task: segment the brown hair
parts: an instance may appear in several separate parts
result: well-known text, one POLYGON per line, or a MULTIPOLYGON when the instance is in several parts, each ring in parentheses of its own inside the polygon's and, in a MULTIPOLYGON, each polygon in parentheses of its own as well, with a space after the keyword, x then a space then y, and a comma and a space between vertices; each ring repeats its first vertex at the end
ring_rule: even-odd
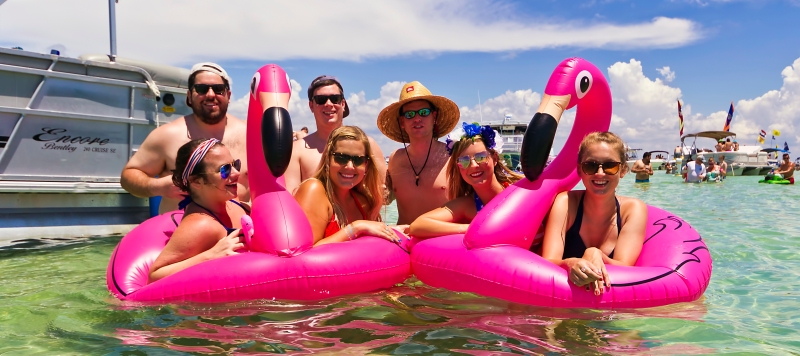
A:
POLYGON ((593 132, 584 137, 579 147, 578 158, 578 164, 582 163, 585 154, 590 146, 597 144, 604 143, 610 146, 613 150, 617 152, 619 156, 619 160, 621 164, 622 170, 625 173, 628 169, 625 145, 622 139, 614 133, 607 131, 603 132, 593 132))
MULTIPOLYGON (((208 139, 203 138, 193 140, 186 143, 180 147, 177 153, 175 163, 176 167, 172 172, 172 178, 173 184, 183 191, 188 192, 191 196, 192 194, 189 184, 184 184, 182 180, 182 176, 195 149, 208 139)), ((194 177, 200 177, 205 178, 201 173, 205 172, 206 168, 205 158, 196 164, 189 177, 190 181, 194 177)), ((216 146, 224 146, 221 142, 217 142, 211 149, 212 150, 216 148, 216 146)))
POLYGON ((383 204, 383 194, 378 169, 376 165, 372 160, 372 152, 369 140, 366 134, 359 128, 355 126, 342 126, 332 131, 323 152, 319 167, 313 178, 320 180, 325 188, 326 195, 333 209, 339 223, 340 227, 345 226, 347 221, 346 216, 341 206, 334 193, 334 189, 333 184, 330 178, 330 168, 332 153, 337 142, 347 140, 352 140, 361 142, 364 146, 367 159, 367 165, 365 175, 361 182, 351 189, 354 189, 365 197, 367 201, 367 220, 371 220, 380 221, 380 209, 383 204))
MULTIPOLYGON (((453 150, 447 165, 448 195, 448 199, 453 199, 474 193, 474 188, 464 180, 460 173, 460 170, 457 161, 459 156, 472 144, 479 141, 483 142, 481 136, 479 135, 470 138, 465 136, 458 141, 454 142, 453 150)), ((512 184, 520 180, 523 176, 510 170, 499 157, 498 153, 492 148, 486 148, 492 158, 496 163, 494 167, 494 174, 497 180, 502 184, 506 183, 512 184)))

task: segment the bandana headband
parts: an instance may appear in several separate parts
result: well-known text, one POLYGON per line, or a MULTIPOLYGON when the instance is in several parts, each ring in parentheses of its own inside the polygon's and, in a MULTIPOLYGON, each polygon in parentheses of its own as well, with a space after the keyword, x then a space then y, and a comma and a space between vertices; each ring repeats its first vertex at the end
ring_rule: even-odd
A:
POLYGON ((211 148, 220 141, 214 138, 212 138, 203 142, 195 148, 189 160, 186 168, 183 172, 182 177, 182 181, 184 185, 188 186, 188 181, 189 177, 196 166, 204 157, 211 148))

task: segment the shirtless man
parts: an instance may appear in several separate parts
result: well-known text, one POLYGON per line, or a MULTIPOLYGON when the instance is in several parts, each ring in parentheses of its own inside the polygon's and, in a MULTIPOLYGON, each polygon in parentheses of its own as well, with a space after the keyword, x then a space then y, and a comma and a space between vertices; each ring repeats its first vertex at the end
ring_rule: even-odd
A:
MULTIPOLYGON (((310 109, 314 115, 317 131, 294 141, 291 160, 284 175, 286 189, 293 194, 302 181, 311 177, 315 174, 319 167, 320 160, 329 136, 333 130, 343 125, 343 119, 349 115, 349 108, 344 96, 342 87, 338 79, 332 76, 323 75, 314 79, 308 89, 307 93, 310 109)), ((374 139, 369 138, 372 154, 370 159, 378 168, 380 177, 384 177, 386 170, 385 160, 382 152, 374 139)))
POLYGON ((724 148, 724 141, 723 139, 719 139, 718 143, 715 146, 715 151, 718 152, 722 152, 724 148))
POLYGON ((795 169, 795 163, 791 161, 788 153, 784 153, 782 157, 783 159, 779 168, 779 169, 774 172, 776 174, 781 174, 783 178, 790 181, 790 184, 794 184, 794 180, 793 176, 795 169))
POLYGON ((221 66, 213 63, 199 63, 192 67, 188 81, 189 87, 186 100, 187 105, 192 108, 193 114, 184 116, 157 128, 150 133, 123 169, 120 182, 122 187, 134 196, 143 197, 162 196, 159 213, 177 209, 179 201, 184 198, 180 189, 172 183, 172 172, 175 168, 175 159, 179 147, 193 139, 204 138, 217 138, 231 151, 234 158, 240 159, 242 169, 238 187, 239 200, 249 202, 249 186, 247 177, 246 136, 246 125, 244 121, 227 114, 227 110, 231 94, 230 89, 231 79, 221 66))
POLYGON ((461 116, 458 106, 451 100, 441 96, 432 95, 421 83, 415 81, 404 85, 400 93, 399 101, 384 108, 378 116, 377 124, 382 133, 392 140, 404 143, 404 149, 398 149, 390 155, 386 183, 389 193, 387 204, 397 198, 398 218, 397 224, 402 225, 409 224, 422 214, 442 206, 448 201, 447 192, 446 166, 449 158, 446 149, 446 145, 438 139, 453 130, 461 116))
POLYGON ((635 179, 635 183, 649 183, 649 177, 654 174, 650 162, 651 154, 650 152, 646 152, 642 155, 642 159, 636 161, 630 171, 636 173, 635 179))
POLYGON ((725 179, 727 175, 728 164, 725 161, 725 157, 724 155, 720 155, 719 160, 719 168, 720 174, 722 179, 725 179))
POLYGON ((724 144, 723 145, 723 151, 728 152, 733 151, 733 143, 731 142, 731 138, 727 138, 724 144))

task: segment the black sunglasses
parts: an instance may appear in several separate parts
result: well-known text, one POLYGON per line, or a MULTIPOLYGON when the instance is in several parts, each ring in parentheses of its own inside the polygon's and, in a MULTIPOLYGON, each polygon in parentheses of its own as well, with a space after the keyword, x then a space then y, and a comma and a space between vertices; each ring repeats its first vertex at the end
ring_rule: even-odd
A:
POLYGON ((220 95, 225 93, 226 89, 226 84, 194 84, 193 87, 196 93, 200 95, 204 95, 208 93, 210 87, 216 95, 220 95))
POLYGON ((322 105, 326 104, 328 100, 330 100, 332 104, 340 104, 344 98, 342 94, 335 94, 333 95, 314 95, 312 98, 314 102, 318 105, 322 105))
POLYGON ((602 168, 603 172, 608 175, 614 175, 618 173, 621 166, 621 162, 615 162, 611 161, 607 162, 601 162, 587 161, 581 163, 581 167, 584 174, 591 175, 595 174, 602 168))
POLYGON ((232 169, 236 169, 237 171, 241 171, 241 163, 240 159, 235 159, 232 163, 228 163, 221 165, 217 171, 212 173, 200 173, 203 174, 211 174, 219 172, 222 179, 226 179, 232 174, 232 169))
POLYGON ((364 164, 370 158, 366 156, 357 156, 345 154, 344 153, 332 152, 331 154, 335 162, 340 165, 346 166, 348 162, 352 162, 354 167, 358 167, 364 164))
POLYGON ((403 113, 403 116, 407 119, 413 119, 417 114, 421 117, 425 117, 429 116, 432 112, 433 110, 429 108, 423 108, 416 111, 407 111, 403 113))

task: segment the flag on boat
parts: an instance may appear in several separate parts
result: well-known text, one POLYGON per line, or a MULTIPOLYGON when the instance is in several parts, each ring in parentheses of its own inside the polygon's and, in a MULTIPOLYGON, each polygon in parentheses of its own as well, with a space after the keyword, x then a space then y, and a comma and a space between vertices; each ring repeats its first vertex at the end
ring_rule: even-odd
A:
POLYGON ((772 130, 772 134, 775 138, 776 137, 780 136, 781 132, 775 129, 772 130))
POLYGON ((758 139, 759 144, 763 144, 765 143, 765 139, 764 138, 759 136, 758 139))
POLYGON ((682 109, 681 104, 679 99, 678 102, 678 106, 679 122, 680 136, 683 136, 684 128, 684 121, 682 113, 682 109))
POLYGON ((785 140, 784 147, 783 149, 788 152, 789 151, 790 151, 788 144, 787 140, 786 142, 785 140))
POLYGON ((757 139, 758 143, 760 144, 764 144, 767 133, 764 129, 760 130, 759 136, 757 139))
POLYGON ((763 138, 765 138, 767 134, 765 130, 762 129, 760 132, 760 136, 763 138))
POLYGON ((732 119, 734 111, 734 106, 732 101, 731 103, 728 114, 727 116, 725 125, 723 131, 730 131, 730 126, 732 119))

